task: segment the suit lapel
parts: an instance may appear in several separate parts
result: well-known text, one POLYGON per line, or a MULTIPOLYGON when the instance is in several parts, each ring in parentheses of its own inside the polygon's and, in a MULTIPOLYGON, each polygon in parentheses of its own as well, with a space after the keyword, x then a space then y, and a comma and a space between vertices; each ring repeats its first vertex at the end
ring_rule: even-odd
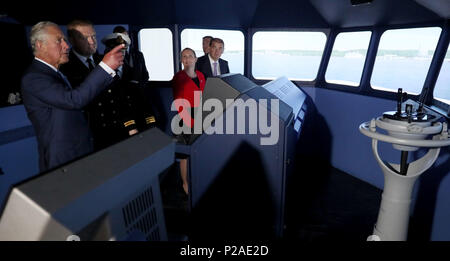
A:
POLYGON ((47 65, 35 59, 33 61, 33 67, 34 65, 37 69, 38 70, 46 74, 48 74, 55 78, 59 79, 59 80, 63 81, 68 88, 72 89, 70 82, 67 79, 62 73, 55 72, 54 69, 51 68, 47 65))
POLYGON ((224 74, 228 73, 227 70, 226 65, 223 59, 219 58, 219 61, 221 74, 224 74))
POLYGON ((102 55, 98 54, 98 52, 97 52, 93 54, 93 57, 95 65, 97 65, 102 61, 103 57, 102 55))
POLYGON ((220 57, 219 60, 220 71, 221 75, 225 73, 225 69, 224 66, 223 61, 220 57))
POLYGON ((89 68, 74 54, 72 48, 70 51, 69 57, 69 61, 74 61, 75 65, 74 67, 78 68, 78 69, 83 71, 85 74, 89 74, 89 68))
POLYGON ((208 74, 208 76, 213 76, 213 72, 211 66, 211 62, 209 58, 209 55, 206 55, 205 64, 204 64, 206 68, 206 70, 208 74))
POLYGON ((70 83, 65 75, 59 71, 57 73, 59 78, 62 79, 69 88, 70 89, 72 89, 72 87, 70 83))

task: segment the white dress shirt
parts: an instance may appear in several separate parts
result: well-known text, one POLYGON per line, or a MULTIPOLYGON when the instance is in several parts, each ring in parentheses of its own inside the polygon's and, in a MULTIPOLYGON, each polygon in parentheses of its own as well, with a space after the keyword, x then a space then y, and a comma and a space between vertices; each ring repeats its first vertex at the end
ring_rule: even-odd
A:
POLYGON ((58 72, 58 69, 46 62, 36 57, 35 58, 35 59, 45 64, 51 68, 56 72, 58 72))
MULTIPOLYGON (((99 66, 107 72, 111 77, 115 77, 116 73, 113 69, 112 69, 106 64, 101 61, 99 64, 99 66)), ((35 59, 45 64, 51 68, 56 72, 58 72, 58 69, 46 62, 39 58, 35 57, 35 59)))
MULTIPOLYGON (((73 52, 84 65, 88 68, 89 68, 89 66, 87 60, 89 58, 91 59, 95 66, 95 63, 92 55, 88 57, 86 57, 78 53, 73 49, 72 50, 73 52)), ((116 72, 107 65, 101 61, 99 64, 107 73, 113 77, 115 77, 116 73, 116 72)))

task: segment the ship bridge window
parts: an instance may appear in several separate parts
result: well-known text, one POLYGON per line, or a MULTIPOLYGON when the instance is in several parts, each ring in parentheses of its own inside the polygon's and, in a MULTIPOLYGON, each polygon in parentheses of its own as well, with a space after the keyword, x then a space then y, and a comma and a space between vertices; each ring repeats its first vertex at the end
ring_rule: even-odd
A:
POLYGON ((205 29, 184 29, 181 33, 181 50, 187 47, 193 49, 196 53, 197 57, 200 57, 204 55, 202 44, 202 40, 204 36, 211 36, 215 38, 221 38, 224 42, 224 52, 220 57, 228 62, 230 73, 239 73, 244 74, 244 36, 242 32, 237 30, 227 30, 205 29))
POLYGON ((448 104, 450 104, 450 44, 449 46, 443 63, 435 86, 433 95, 437 99, 448 104))
POLYGON ((322 32, 271 32, 266 31, 262 32, 257 32, 253 35, 252 71, 253 77, 257 79, 274 79, 284 75, 291 80, 296 80, 311 81, 316 78, 321 59, 323 54, 327 36, 322 32))
POLYGON ((441 31, 440 27, 429 27, 429 28, 395 29, 386 31, 381 37, 371 80, 371 84, 372 88, 380 90, 396 92, 400 88, 411 94, 419 94, 422 88, 432 60, 441 31))
POLYGON ((326 81, 330 83, 343 84, 353 86, 359 86, 368 48, 371 34, 368 30, 363 32, 347 32, 338 34, 335 41, 327 70, 325 75, 326 81))
POLYGON ((143 53, 147 69, 149 73, 149 81, 167 81, 171 80, 174 74, 173 57, 173 39, 172 32, 166 28, 153 28, 149 29, 142 29, 139 33, 139 50, 143 53))

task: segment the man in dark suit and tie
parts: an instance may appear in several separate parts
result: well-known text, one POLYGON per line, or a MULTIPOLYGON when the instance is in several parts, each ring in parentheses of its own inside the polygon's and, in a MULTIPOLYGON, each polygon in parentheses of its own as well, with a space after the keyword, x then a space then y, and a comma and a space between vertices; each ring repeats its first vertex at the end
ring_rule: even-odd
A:
MULTIPOLYGON (((101 150, 126 138, 155 125, 156 120, 145 97, 144 89, 148 80, 148 74, 145 68, 144 58, 141 53, 142 62, 135 56, 127 60, 127 55, 125 55, 124 64, 118 68, 116 77, 108 89, 102 92, 91 102, 87 108, 89 123, 94 139, 94 150, 101 150)), ((128 47, 131 41, 127 33, 113 33, 103 38, 101 42, 105 44, 105 53, 121 43, 128 47)), ((126 53, 126 48, 124 48, 122 53, 126 53)))
POLYGON ((116 69, 123 64, 123 55, 121 50, 125 45, 119 45, 106 55, 100 63, 77 88, 73 88, 65 76, 59 70, 60 65, 68 62, 68 47, 64 36, 58 25, 51 22, 40 22, 31 28, 30 40, 35 58, 23 76, 21 87, 25 107, 29 118, 32 123, 37 137, 39 157, 39 167, 41 172, 52 168, 88 153, 92 151, 92 142, 90 132, 86 121, 81 109, 112 82, 116 69))
POLYGON ((67 25, 68 39, 72 47, 69 53, 69 62, 61 66, 60 70, 68 79, 71 84, 75 87, 81 84, 87 76, 102 59, 101 55, 97 54, 97 45, 96 32, 91 22, 87 20, 74 20, 67 25))
POLYGON ((216 76, 228 73, 230 72, 227 61, 220 58, 223 53, 224 49, 224 41, 219 38, 213 38, 210 42, 210 46, 208 54, 198 58, 196 65, 196 70, 198 70, 204 74, 205 78, 211 77, 212 76, 216 76))

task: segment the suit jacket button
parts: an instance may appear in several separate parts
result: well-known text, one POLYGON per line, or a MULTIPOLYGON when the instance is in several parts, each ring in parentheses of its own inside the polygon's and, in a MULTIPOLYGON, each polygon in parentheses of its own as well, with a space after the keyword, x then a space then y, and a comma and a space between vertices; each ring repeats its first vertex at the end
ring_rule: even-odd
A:
POLYGON ((100 103, 98 103, 98 106, 102 106, 102 104, 100 103))

